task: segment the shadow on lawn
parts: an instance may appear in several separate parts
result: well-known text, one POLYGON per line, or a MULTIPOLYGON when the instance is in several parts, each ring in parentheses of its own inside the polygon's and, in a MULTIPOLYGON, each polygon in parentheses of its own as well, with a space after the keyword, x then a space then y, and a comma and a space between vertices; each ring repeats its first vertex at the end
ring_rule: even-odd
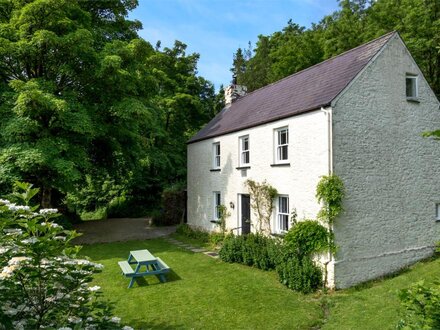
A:
POLYGON ((161 239, 153 239, 149 240, 120 242, 108 243, 99 243, 88 245, 84 245, 80 253, 82 255, 88 256, 93 261, 102 261, 112 259, 126 260, 130 252, 134 250, 148 249, 153 255, 161 257, 164 261, 168 263, 166 259, 167 254, 181 253, 188 254, 194 254, 193 252, 182 249, 161 239))
POLYGON ((153 278, 153 276, 137 277, 135 280, 137 286, 142 287, 152 285, 166 285, 166 283, 182 280, 182 278, 176 273, 172 270, 169 271, 169 272, 165 274, 166 280, 164 283, 160 282, 149 283, 148 280, 149 279, 153 278))

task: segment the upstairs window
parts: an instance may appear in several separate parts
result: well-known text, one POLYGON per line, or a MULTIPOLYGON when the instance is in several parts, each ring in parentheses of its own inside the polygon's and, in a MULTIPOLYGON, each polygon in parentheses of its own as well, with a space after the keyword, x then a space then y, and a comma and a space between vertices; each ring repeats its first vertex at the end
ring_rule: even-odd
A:
POLYGON ((244 136, 239 138, 240 150, 240 166, 246 166, 250 164, 250 160, 249 141, 249 136, 244 136))
POLYGON ((417 75, 407 74, 406 77, 406 98, 409 100, 414 100, 418 99, 418 77, 417 75))
POLYGON ((288 161, 288 154, 289 134, 288 129, 289 128, 285 127, 284 128, 280 128, 275 131, 275 140, 276 154, 275 159, 276 157, 276 163, 284 163, 288 161))
POLYGON ((278 196, 277 214, 277 225, 279 232, 284 232, 289 230, 289 197, 286 195, 282 196, 278 196))
POLYGON ((440 222, 440 203, 437 203, 436 206, 436 220, 439 220, 440 222))
POLYGON ((218 143, 213 143, 213 168, 215 169, 219 169, 220 167, 220 142, 216 142, 218 143))
POLYGON ((214 209, 213 207, 214 213, 214 220, 219 220, 221 217, 220 211, 221 199, 221 193, 217 191, 213 193, 214 201, 214 209))

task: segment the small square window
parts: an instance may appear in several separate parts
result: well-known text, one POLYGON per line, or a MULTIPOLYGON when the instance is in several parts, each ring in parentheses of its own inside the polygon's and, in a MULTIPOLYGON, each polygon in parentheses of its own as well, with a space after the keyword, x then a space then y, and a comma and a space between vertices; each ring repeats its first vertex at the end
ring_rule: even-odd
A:
POLYGON ((436 206, 436 220, 440 221, 440 203, 437 203, 436 206))
POLYGON ((213 143, 213 168, 216 169, 220 168, 220 150, 221 152, 220 146, 220 142, 216 142, 218 143, 213 143))
POLYGON ((417 75, 413 75, 407 74, 406 77, 406 95, 407 99, 412 99, 414 100, 418 98, 418 77, 417 75))

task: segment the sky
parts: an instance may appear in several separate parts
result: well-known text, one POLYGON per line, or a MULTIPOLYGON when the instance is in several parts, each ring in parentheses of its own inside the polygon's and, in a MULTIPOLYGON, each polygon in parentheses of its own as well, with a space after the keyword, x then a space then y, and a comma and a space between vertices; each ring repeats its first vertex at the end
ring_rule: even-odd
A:
POLYGON ((198 74, 214 83, 217 90, 221 84, 230 85, 232 77, 231 70, 233 55, 238 48, 247 48, 249 40, 254 46, 260 34, 269 35, 285 27, 289 19, 302 26, 310 27, 312 22, 317 23, 320 19, 338 9, 337 0, 194 0, 139 0, 139 5, 128 17, 142 22, 143 28, 139 33, 141 37, 148 41, 154 46, 159 39, 163 47, 172 47, 176 39, 188 45, 187 53, 200 53, 200 59, 198 63, 198 74))

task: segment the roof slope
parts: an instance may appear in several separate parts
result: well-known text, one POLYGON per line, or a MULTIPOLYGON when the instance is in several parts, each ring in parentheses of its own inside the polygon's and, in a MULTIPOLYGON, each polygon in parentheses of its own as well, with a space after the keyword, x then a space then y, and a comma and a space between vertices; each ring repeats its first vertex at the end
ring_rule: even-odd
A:
POLYGON ((345 88, 378 52, 397 32, 391 32, 381 37, 320 63, 254 91, 237 100, 229 106, 225 108, 194 136, 188 141, 190 143, 256 126, 330 105, 331 101, 342 92, 345 88))

